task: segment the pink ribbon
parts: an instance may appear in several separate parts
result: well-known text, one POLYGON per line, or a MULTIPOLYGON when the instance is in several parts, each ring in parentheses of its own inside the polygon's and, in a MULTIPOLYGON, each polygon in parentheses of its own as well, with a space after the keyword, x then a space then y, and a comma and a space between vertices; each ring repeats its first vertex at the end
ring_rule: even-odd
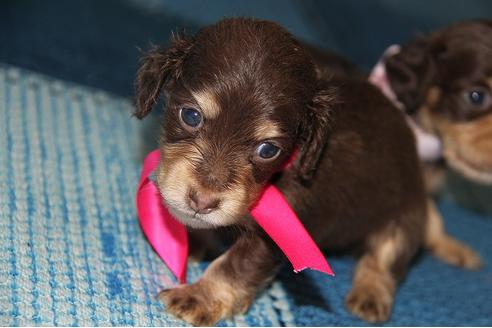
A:
POLYGON ((145 157, 136 199, 139 221, 143 231, 148 240, 154 249, 170 270, 178 279, 183 284, 186 280, 186 269, 188 250, 188 235, 185 227, 173 217, 162 203, 159 191, 149 176, 159 164, 160 156, 159 150, 154 150, 145 157))
MULTIPOLYGON (((164 205, 158 189, 149 176, 159 164, 160 156, 159 150, 154 150, 145 158, 136 199, 139 222, 146 237, 159 256, 181 283, 186 283, 186 269, 188 250, 188 238, 186 228, 172 216, 164 205)), ((327 261, 286 200, 281 193, 273 184, 269 184, 258 201, 250 211, 253 218, 280 248, 290 261, 295 272, 299 272, 307 268, 319 271, 330 275, 334 274, 327 261)))

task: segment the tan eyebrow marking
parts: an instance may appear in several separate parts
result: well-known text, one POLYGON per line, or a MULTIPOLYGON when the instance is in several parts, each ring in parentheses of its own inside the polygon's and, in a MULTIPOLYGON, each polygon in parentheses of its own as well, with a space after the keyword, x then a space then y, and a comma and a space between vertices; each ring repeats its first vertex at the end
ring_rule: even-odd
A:
POLYGON ((206 118, 213 119, 219 115, 220 111, 220 107, 217 102, 214 95, 210 92, 204 91, 197 92, 192 92, 192 94, 206 118))
POLYGON ((255 129, 255 138, 258 140, 264 140, 273 138, 280 137, 284 134, 278 124, 271 122, 263 122, 265 123, 258 124, 255 129))
POLYGON ((491 76, 488 80, 487 78, 487 84, 488 84, 490 89, 492 89, 492 78, 491 76))
POLYGON ((440 88, 436 86, 431 86, 433 87, 430 87, 426 95, 426 102, 428 106, 433 107, 436 105, 441 97, 442 92, 440 88))

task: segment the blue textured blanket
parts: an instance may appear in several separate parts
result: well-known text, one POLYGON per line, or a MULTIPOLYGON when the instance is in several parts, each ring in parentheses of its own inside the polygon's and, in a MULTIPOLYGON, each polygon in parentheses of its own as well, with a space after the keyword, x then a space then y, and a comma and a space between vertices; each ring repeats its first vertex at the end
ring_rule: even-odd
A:
MULTIPOLYGON (((127 100, 103 92, 56 80, 8 66, 0 67, 0 325, 143 325, 183 325, 180 321, 169 316, 156 298, 158 291, 172 283, 171 276, 146 242, 138 226, 134 203, 134 194, 145 147, 142 136, 149 134, 148 126, 130 118, 132 104, 127 100)), ((440 205, 450 232, 471 245, 481 253, 488 265, 480 272, 469 272, 446 265, 425 254, 418 258, 397 296, 391 325, 492 325, 492 219, 470 213, 447 202, 440 205)), ((342 303, 349 288, 354 259, 344 257, 329 259, 337 275, 332 278, 313 272, 296 275, 287 266, 281 273, 278 279, 259 296, 248 313, 220 323, 226 325, 364 325, 346 311, 342 303)), ((190 265, 189 280, 196 280, 206 264, 190 265)))

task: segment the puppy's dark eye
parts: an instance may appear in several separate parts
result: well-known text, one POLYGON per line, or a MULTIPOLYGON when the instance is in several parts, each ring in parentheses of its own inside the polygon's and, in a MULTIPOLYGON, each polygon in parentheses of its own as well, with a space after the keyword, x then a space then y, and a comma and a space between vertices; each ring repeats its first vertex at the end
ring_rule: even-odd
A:
POLYGON ((484 103, 485 97, 486 96, 484 92, 480 91, 470 91, 468 95, 470 102, 476 105, 481 105, 484 103))
POLYGON ((185 107, 180 110, 180 115, 181 119, 184 123, 190 127, 195 128, 196 128, 200 125, 202 121, 202 117, 201 113, 197 110, 193 108, 187 107, 185 107))
POLYGON ((279 148, 273 144, 269 142, 262 142, 258 147, 256 151, 258 156, 262 159, 272 159, 277 156, 280 152, 279 148))
POLYGON ((466 92, 465 96, 467 100, 471 105, 479 107, 485 107, 489 105, 490 100, 490 96, 488 91, 484 88, 480 87, 476 87, 466 92))

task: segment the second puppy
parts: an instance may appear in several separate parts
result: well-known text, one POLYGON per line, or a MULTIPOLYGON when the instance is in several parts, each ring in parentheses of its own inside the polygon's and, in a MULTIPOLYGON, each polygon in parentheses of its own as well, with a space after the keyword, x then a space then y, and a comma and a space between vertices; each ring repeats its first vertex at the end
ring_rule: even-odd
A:
MULTIPOLYGON (((451 167, 469 180, 484 184, 492 184, 492 63, 492 21, 477 20, 457 23, 442 29, 417 38, 382 59, 387 82, 382 88, 392 95, 416 127, 440 144, 439 148, 433 148, 430 158, 423 160, 428 191, 433 192, 440 186, 445 168, 451 167)), ((447 262, 473 269, 480 267, 482 263, 479 255, 467 246, 448 236, 442 239, 443 233, 433 236, 435 231, 443 231, 443 222, 433 200, 428 201, 430 228, 428 232, 427 245, 434 254, 447 262)))
POLYGON ((443 29, 415 39, 402 47, 401 51, 385 59, 386 69, 391 88, 407 112, 422 129, 440 139, 443 145, 441 157, 450 166, 467 178, 480 183, 492 184, 492 62, 492 21, 466 21, 449 26, 443 29))

